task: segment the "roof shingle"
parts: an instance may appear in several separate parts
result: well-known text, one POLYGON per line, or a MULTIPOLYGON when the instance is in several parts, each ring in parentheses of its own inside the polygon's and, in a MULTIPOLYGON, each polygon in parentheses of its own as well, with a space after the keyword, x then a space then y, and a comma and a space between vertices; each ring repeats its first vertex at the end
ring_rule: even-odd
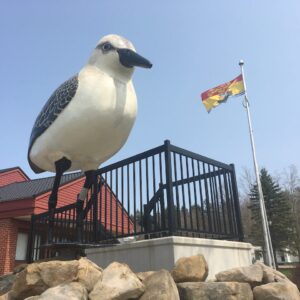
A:
MULTIPOLYGON (((25 199, 31 198, 49 191, 52 189, 53 184, 54 180, 54 176, 50 177, 43 178, 27 181, 14 183, 4 186, 0 188, 0 202, 7 201, 25 199)), ((61 185, 63 185, 84 176, 83 172, 78 172, 74 173, 64 174, 61 179, 61 185)))

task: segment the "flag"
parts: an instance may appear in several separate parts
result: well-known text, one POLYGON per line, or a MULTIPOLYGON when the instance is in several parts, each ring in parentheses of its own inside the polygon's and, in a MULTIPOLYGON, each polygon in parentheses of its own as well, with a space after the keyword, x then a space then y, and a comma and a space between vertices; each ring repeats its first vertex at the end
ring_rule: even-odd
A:
POLYGON ((207 111, 210 112, 212 108, 213 108, 219 105, 219 104, 227 101, 228 97, 240 95, 244 94, 245 91, 242 74, 230 81, 213 88, 206 91, 201 94, 202 101, 207 111))

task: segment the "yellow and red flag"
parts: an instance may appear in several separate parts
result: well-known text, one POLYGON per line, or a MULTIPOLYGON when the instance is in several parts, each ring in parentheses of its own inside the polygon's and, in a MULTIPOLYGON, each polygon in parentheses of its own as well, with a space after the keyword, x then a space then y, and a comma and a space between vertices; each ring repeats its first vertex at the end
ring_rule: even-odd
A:
POLYGON ((210 112, 212 108, 214 108, 220 104, 227 101, 228 98, 232 96, 242 95, 245 91, 242 74, 230 81, 213 88, 206 91, 201 94, 202 101, 207 111, 210 112))

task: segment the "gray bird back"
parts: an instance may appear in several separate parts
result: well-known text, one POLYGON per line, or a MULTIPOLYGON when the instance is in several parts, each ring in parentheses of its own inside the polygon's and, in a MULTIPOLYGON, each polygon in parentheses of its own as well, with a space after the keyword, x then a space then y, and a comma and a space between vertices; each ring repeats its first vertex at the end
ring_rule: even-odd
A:
POLYGON ((30 159, 29 154, 32 147, 36 139, 48 129, 58 116, 71 101, 75 95, 78 87, 78 73, 74 76, 66 81, 56 89, 44 106, 37 118, 35 122, 31 133, 28 152, 28 161, 32 169, 36 173, 40 173, 45 171, 34 164, 30 159))

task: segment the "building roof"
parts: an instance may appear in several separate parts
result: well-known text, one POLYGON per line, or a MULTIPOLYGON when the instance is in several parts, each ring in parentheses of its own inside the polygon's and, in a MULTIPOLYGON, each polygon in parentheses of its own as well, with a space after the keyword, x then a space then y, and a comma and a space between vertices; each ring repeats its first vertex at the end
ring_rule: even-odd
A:
MULTIPOLYGON (((51 190, 53 185, 54 179, 54 175, 53 177, 49 177, 32 180, 22 182, 18 182, 7 185, 0 188, 0 202, 7 201, 25 199, 32 198, 36 196, 47 192, 51 190)), ((61 185, 63 185, 70 182, 80 178, 85 175, 81 172, 77 172, 75 173, 71 173, 63 175, 61 179, 61 185)))
POLYGON ((21 171, 24 176, 29 180, 31 179, 27 176, 27 175, 22 169, 21 167, 17 166, 15 167, 13 167, 4 169, 0 169, 0 174, 12 171, 13 170, 17 170, 17 169, 21 171))
POLYGON ((12 168, 0 169, 0 173, 3 173, 8 172, 15 169, 20 168, 18 167, 10 167, 12 168))

